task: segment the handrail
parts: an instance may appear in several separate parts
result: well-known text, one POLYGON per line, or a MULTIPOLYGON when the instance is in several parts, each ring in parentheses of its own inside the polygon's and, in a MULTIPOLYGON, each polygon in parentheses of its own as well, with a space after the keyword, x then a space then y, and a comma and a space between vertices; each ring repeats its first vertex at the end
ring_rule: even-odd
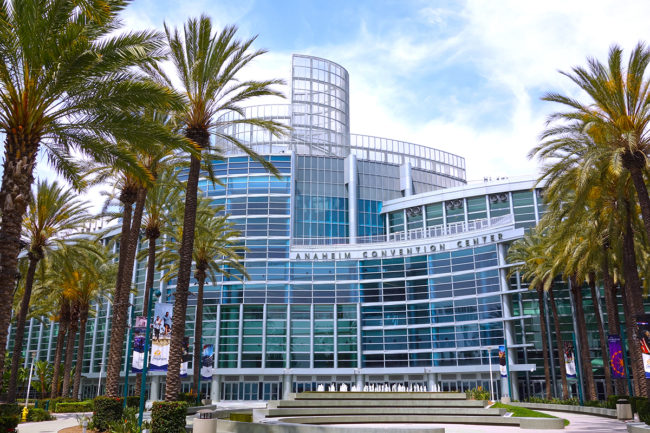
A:
MULTIPOLYGON (((502 216, 475 220, 468 222, 459 222, 448 224, 443 224, 425 228, 379 235, 368 236, 364 237, 357 237, 356 244, 363 244, 387 242, 400 242, 414 240, 428 239, 448 236, 481 230, 488 228, 512 224, 514 219, 510 213, 502 216)), ((356 243, 350 241, 349 237, 311 237, 307 238, 295 238, 291 240, 292 246, 335 245, 356 243)))

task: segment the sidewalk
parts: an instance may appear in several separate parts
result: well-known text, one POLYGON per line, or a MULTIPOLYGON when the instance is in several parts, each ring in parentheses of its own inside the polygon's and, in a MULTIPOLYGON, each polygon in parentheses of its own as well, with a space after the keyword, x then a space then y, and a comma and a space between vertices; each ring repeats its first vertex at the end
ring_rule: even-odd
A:
MULTIPOLYGON (((77 416, 81 417, 84 413, 65 413, 63 414, 53 414, 58 419, 50 421, 36 422, 22 423, 18 425, 17 429, 18 433, 55 433, 64 428, 78 426, 77 416)), ((88 413, 85 415, 92 415, 92 413, 88 413)))

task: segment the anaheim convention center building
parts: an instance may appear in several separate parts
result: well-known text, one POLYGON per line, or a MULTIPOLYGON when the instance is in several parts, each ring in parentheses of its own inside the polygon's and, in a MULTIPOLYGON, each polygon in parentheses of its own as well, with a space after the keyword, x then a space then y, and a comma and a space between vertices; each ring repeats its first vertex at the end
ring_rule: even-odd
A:
MULTIPOLYGON (((396 140, 350 133, 349 73, 340 65, 316 57, 293 55, 290 104, 247 107, 246 116, 277 120, 293 127, 291 135, 281 140, 248 125, 237 125, 230 132, 272 162, 282 175, 278 179, 240 152, 226 148, 227 158, 212 165, 223 186, 201 181, 202 192, 224 208, 244 235, 245 265, 251 279, 222 278, 206 283, 202 342, 216 345, 215 374, 202 382, 202 392, 216 400, 269 400, 335 383, 360 386, 384 383, 427 386, 429 390, 464 390, 480 386, 489 388, 491 363, 493 385, 497 396, 509 394, 507 380, 500 379, 497 347, 507 344, 512 398, 519 399, 542 394, 544 378, 537 299, 506 261, 507 246, 538 222, 544 210, 540 189, 535 189, 535 179, 483 181, 467 185, 464 158, 426 146, 396 140)), ((107 302, 97 306, 97 316, 89 320, 83 369, 82 397, 93 397, 104 380, 110 329, 111 305, 107 302)), ((52 361, 58 325, 32 318, 26 338, 26 349, 37 352, 38 359, 52 361)), ((572 307, 566 291, 557 293, 565 341, 573 339, 572 307)), ((599 393, 603 395, 603 374, 595 324, 588 331, 599 393)), ((136 312, 141 311, 147 260, 138 261, 133 279, 139 291, 132 301, 136 312)), ((150 373, 150 399, 164 397, 164 373, 150 373)), ((190 296, 186 328, 192 348, 196 297, 190 296)), ((585 307, 588 323, 601 300, 592 301, 585 288, 585 307)), ((173 299, 175 279, 167 284, 158 283, 165 299, 173 299)), ((560 375, 555 355, 552 367, 554 385, 559 387, 560 375)), ((183 387, 189 391, 191 377, 183 387)))

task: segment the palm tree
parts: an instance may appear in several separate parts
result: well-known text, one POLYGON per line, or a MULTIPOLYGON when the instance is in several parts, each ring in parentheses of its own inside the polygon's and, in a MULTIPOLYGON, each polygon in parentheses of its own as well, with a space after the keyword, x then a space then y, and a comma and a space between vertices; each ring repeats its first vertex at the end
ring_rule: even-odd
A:
MULTIPOLYGON (((166 214, 170 205, 179 202, 182 186, 177 178, 177 169, 176 171, 173 164, 162 169, 160 174, 148 191, 145 203, 145 212, 143 221, 145 238, 147 239, 147 250, 142 250, 138 256, 138 260, 144 260, 146 251, 147 265, 147 269, 143 302, 142 316, 146 316, 148 309, 149 291, 153 287, 156 262, 156 258, 157 240, 161 235, 163 227, 167 222, 166 214)), ((136 374, 136 387, 135 394, 139 396, 141 384, 141 373, 136 374)))
POLYGON ((38 387, 40 391, 41 399, 47 398, 47 394, 50 387, 53 371, 53 367, 45 360, 37 360, 34 365, 34 373, 38 380, 38 387))
MULTIPOLYGON (((287 129, 284 125, 274 121, 250 118, 246 118, 240 104, 259 96, 283 96, 271 86, 282 84, 282 80, 252 81, 237 81, 237 74, 252 61, 266 51, 261 50, 251 51, 255 37, 244 41, 235 39, 236 27, 226 27, 220 34, 214 34, 210 18, 203 16, 198 19, 189 19, 184 26, 183 35, 165 25, 165 30, 171 57, 180 86, 186 100, 185 109, 178 114, 178 124, 182 125, 186 137, 203 150, 210 150, 210 133, 215 133, 218 140, 239 149, 277 175, 276 171, 271 164, 228 132, 227 125, 246 124, 268 131, 277 136, 283 135, 287 129), (229 112, 237 113, 241 117, 234 120, 222 120, 218 117, 229 112)), ((198 188, 201 160, 199 156, 191 155, 185 197, 184 228, 179 250, 180 257, 173 315, 173 329, 166 385, 166 400, 177 400, 180 389, 180 370, 189 284, 191 274, 198 188)), ((172 81, 158 66, 150 70, 158 81, 172 85, 172 81)))
MULTIPOLYGON (((516 265, 511 267, 509 278, 517 269, 524 277, 529 278, 536 272, 537 264, 541 259, 536 258, 536 251, 539 247, 539 240, 534 232, 527 232, 522 239, 515 241, 510 247, 508 251, 508 262, 516 265)), ((548 331, 546 325, 546 318, 544 293, 544 284, 537 283, 534 287, 538 297, 539 318, 540 322, 541 338, 545 378, 545 392, 547 400, 552 398, 552 384, 550 376, 550 363, 548 343, 548 331)))
MULTIPOLYGON (((132 149, 126 150, 115 147, 114 142, 128 139, 134 149, 145 148, 154 142, 179 141, 169 129, 141 116, 142 108, 172 110, 178 107, 179 99, 170 89, 145 78, 136 69, 161 58, 162 42, 159 34, 151 31, 117 33, 119 14, 129 0, 92 1, 62 0, 9 0, 0 2, 0 129, 5 135, 2 182, 0 188, 0 252, 0 298, 8 300, 14 288, 22 220, 28 206, 37 154, 45 153, 53 167, 76 187, 84 184, 77 171, 76 155, 81 154, 94 160, 142 172, 132 155, 132 149)), ((0 372, 4 369, 8 325, 11 316, 10 301, 0 304, 0 372)))
POLYGON ((39 181, 36 187, 35 195, 28 208, 23 225, 23 238, 27 240, 29 265, 25 278, 24 289, 20 309, 17 316, 16 327, 7 400, 11 402, 15 401, 16 395, 16 379, 22 353, 23 339, 27 314, 28 312, 37 265, 51 247, 61 244, 70 233, 80 229, 89 219, 88 204, 77 199, 75 193, 70 189, 60 185, 55 181, 51 184, 46 181, 39 181))
MULTIPOLYGON (((240 255, 245 248, 237 245, 237 239, 243 234, 233 228, 234 224, 228 221, 228 215, 219 214, 223 212, 223 207, 211 207, 208 199, 198 200, 193 259, 195 266, 194 276, 197 282, 197 301, 195 323, 193 373, 193 390, 200 394, 198 387, 201 363, 204 285, 207 277, 214 283, 219 273, 229 277, 241 278, 237 274, 241 274, 244 278, 248 277, 240 255), (231 270, 238 271, 231 274, 231 270)), ((172 209, 172 220, 178 224, 167 226, 167 234, 170 241, 161 255, 161 265, 165 272, 162 280, 168 280, 178 273, 178 259, 177 252, 172 249, 175 245, 174 239, 181 238, 183 227, 180 223, 184 212, 182 203, 172 209)))
MULTIPOLYGON (((650 146, 650 82, 644 77, 650 61, 650 52, 643 43, 639 43, 631 53, 626 67, 623 66, 623 50, 615 44, 610 49, 606 66, 594 58, 587 59, 588 68, 574 67, 571 73, 563 73, 589 95, 589 101, 585 103, 556 93, 548 93, 542 99, 547 101, 559 103, 570 111, 553 113, 549 118, 549 123, 556 122, 556 126, 547 129, 542 136, 544 139, 565 136, 577 122, 594 138, 596 146, 586 151, 599 153, 612 161, 613 166, 621 166, 630 174, 639 203, 647 237, 650 240, 650 199, 644 178, 650 146)), ((588 157, 584 163, 590 163, 588 157)))

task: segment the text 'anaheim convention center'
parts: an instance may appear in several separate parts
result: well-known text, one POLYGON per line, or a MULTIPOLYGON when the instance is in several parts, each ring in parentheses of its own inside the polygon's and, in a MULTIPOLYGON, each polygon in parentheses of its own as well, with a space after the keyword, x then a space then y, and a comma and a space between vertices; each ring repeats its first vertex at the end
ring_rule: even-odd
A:
MULTIPOLYGON (((290 392, 313 390, 320 384, 421 384, 432 390, 463 390, 488 385, 490 358, 496 395, 508 394, 508 384, 499 377, 497 346, 507 345, 513 399, 541 395, 544 379, 537 298, 515 272, 511 277, 505 255, 509 244, 538 222, 544 208, 534 179, 488 181, 467 185, 464 158, 426 146, 372 136, 350 134, 349 73, 340 65, 315 57, 293 55, 290 104, 247 107, 246 116, 278 120, 292 127, 291 136, 281 139, 245 124, 230 132, 274 164, 282 176, 272 176, 257 162, 225 145, 227 158, 212 165, 223 185, 200 182, 201 190, 217 205, 223 205, 244 237, 245 263, 250 279, 224 278, 206 283, 203 320, 203 341, 215 344, 215 374, 202 384, 202 392, 216 400, 278 400, 290 392)), ((88 323, 83 371, 82 397, 96 396, 100 375, 104 375, 111 315, 108 301, 88 323)), ((33 319, 29 322, 26 350, 36 351, 39 359, 53 360, 57 324, 33 319)), ((133 279, 139 291, 131 303, 141 312, 147 260, 138 261, 133 279)), ((570 341, 572 314, 569 299, 559 299, 562 322, 570 341)), ((164 396, 164 372, 150 374, 152 400, 164 396)), ((196 297, 190 297, 186 329, 192 348, 196 297)), ((175 279, 165 285, 156 278, 165 299, 173 299, 175 279)), ((602 366, 596 368, 596 380, 602 394, 602 366)), ((585 305, 587 319, 600 304, 585 305)), ((554 382, 559 382, 559 366, 552 365, 554 382)))

